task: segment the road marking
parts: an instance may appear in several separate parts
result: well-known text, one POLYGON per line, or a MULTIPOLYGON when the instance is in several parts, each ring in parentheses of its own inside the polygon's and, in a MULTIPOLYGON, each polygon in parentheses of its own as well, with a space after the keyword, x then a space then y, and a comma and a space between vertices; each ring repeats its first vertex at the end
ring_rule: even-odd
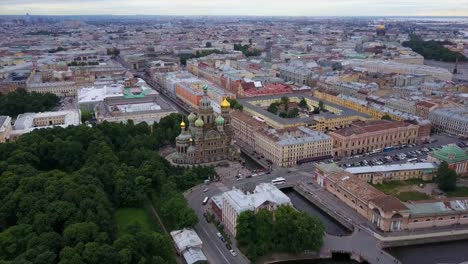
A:
MULTIPOLYGON (((213 242, 215 247, 221 255, 226 261, 226 263, 229 263, 229 261, 222 252, 216 244, 216 242, 212 241, 213 242)), ((206 235, 207 235, 208 239, 209 239, 210 236, 203 226, 201 226, 201 228, 206 235)))

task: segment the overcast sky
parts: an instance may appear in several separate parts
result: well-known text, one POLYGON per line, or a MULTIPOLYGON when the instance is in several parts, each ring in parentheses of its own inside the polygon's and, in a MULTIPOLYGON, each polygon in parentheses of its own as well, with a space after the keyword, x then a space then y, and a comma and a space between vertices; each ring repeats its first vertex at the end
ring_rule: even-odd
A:
POLYGON ((134 15, 136 14, 157 15, 246 15, 301 16, 423 16, 468 16, 468 0, 383 0, 379 1, 371 0, 0 0, 0 14, 23 14, 28 13, 38 15, 62 15, 95 14, 134 15))

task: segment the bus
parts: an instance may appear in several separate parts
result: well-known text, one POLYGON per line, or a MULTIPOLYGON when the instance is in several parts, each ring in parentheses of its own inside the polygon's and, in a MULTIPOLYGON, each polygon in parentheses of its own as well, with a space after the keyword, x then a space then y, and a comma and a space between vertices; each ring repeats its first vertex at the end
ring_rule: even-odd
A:
POLYGON ((385 147, 383 150, 383 152, 388 152, 393 150, 393 147, 391 146, 389 147, 385 147))
POLYGON ((286 182, 286 180, 282 177, 278 177, 272 180, 272 184, 276 185, 285 184, 286 182))
POLYGON ((382 150, 380 149, 375 149, 369 153, 372 154, 370 155, 375 154, 382 152, 382 150))
POLYGON ((206 205, 209 199, 209 197, 205 197, 203 201, 203 205, 206 205))

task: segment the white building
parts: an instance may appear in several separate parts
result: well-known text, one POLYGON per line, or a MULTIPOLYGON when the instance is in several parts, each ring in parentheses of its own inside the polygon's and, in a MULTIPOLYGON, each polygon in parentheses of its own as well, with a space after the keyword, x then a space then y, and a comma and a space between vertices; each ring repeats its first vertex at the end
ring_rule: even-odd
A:
POLYGON ((23 134, 28 133, 36 129, 49 128, 59 126, 64 128, 73 125, 81 125, 81 114, 79 110, 68 110, 64 111, 51 112, 31 113, 19 114, 14 124, 13 129, 10 135, 10 138, 14 138, 18 137, 23 134))
POLYGON ((0 143, 3 143, 9 140, 11 129, 11 117, 7 116, 0 116, 0 143))
POLYGON ((197 234, 193 229, 184 229, 182 230, 177 230, 170 232, 170 236, 171 235, 176 245, 177 252, 183 256, 187 264, 195 264, 208 263, 206 257, 202 251, 202 244, 203 244, 201 240, 197 234))
POLYGON ((281 205, 292 205, 290 198, 281 191, 274 185, 270 183, 260 183, 251 193, 247 192, 247 193, 239 189, 233 188, 233 190, 223 193, 222 220, 224 225, 231 234, 236 235, 237 217, 243 212, 249 210, 257 212, 259 210, 265 208, 271 211, 276 210, 281 205))
POLYGON ((444 108, 436 109, 430 112, 428 117, 432 124, 434 129, 439 132, 443 132, 460 137, 468 138, 468 107, 462 107, 458 108, 444 108))

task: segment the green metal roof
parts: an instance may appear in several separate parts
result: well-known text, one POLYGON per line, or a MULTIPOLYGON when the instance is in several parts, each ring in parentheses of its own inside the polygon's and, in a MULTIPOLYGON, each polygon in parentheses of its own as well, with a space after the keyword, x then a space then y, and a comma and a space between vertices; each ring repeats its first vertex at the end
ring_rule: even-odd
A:
POLYGON ((454 163, 463 161, 468 160, 468 156, 467 152, 456 145, 455 144, 451 144, 445 146, 439 150, 436 150, 430 153, 431 156, 436 158, 442 161, 446 161, 448 163, 454 163))

